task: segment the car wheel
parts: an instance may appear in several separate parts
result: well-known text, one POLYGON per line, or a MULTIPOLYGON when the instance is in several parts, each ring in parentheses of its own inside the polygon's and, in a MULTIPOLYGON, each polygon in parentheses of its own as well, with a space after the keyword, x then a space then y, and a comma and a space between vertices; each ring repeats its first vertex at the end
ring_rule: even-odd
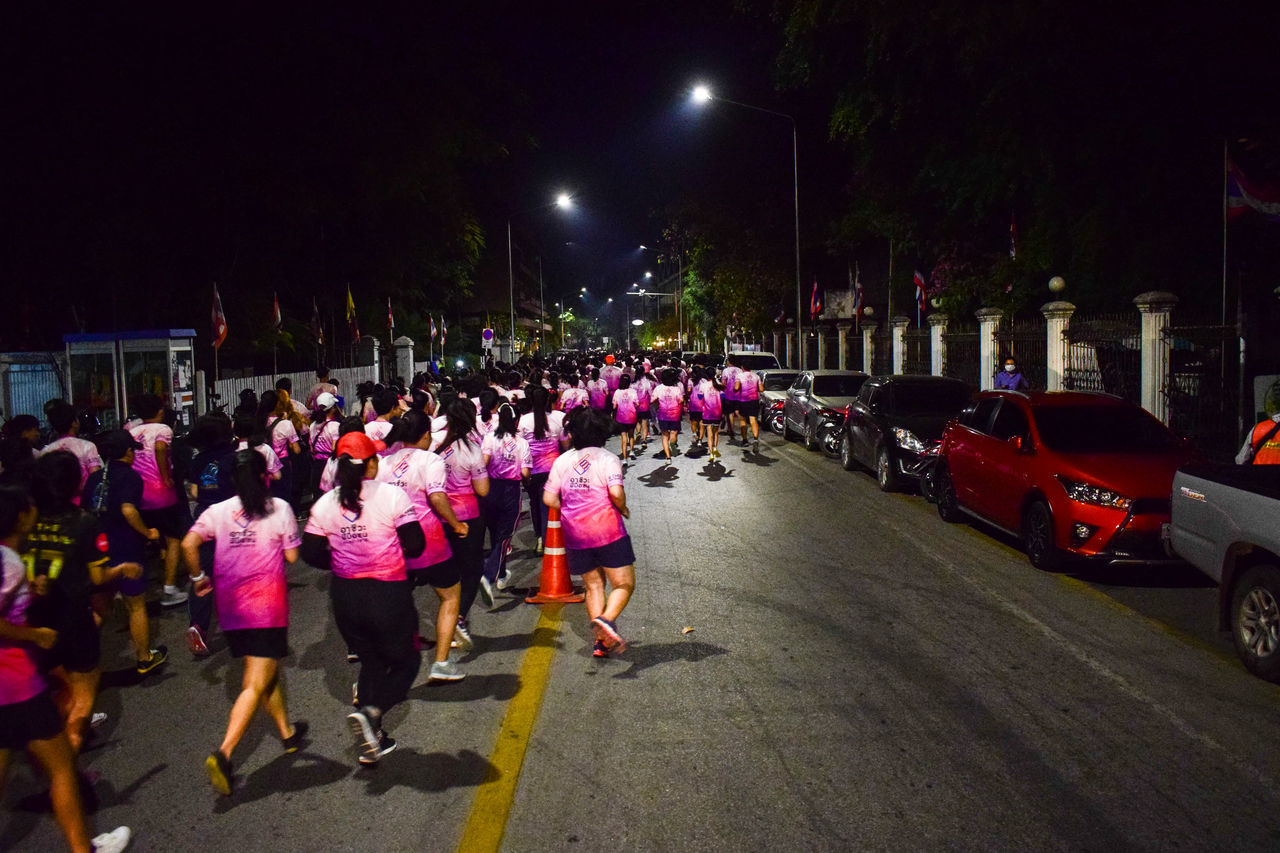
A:
POLYGON ((962 515, 949 469, 940 462, 934 476, 934 480, 937 491, 937 508, 940 518, 946 522, 953 523, 961 521, 962 515))
POLYGON ((815 451, 819 449, 819 444, 816 423, 811 419, 806 422, 804 437, 804 444, 806 449, 810 451, 815 451))
POLYGON ((1023 544, 1030 562, 1038 569, 1046 571, 1057 571, 1063 566, 1064 554, 1057 546, 1054 535, 1053 519, 1048 505, 1042 501, 1035 501, 1026 509, 1023 520, 1023 544))
POLYGON ((893 470, 892 461, 889 456, 887 449, 884 445, 880 445, 877 450, 876 465, 876 474, 878 485, 882 491, 887 492, 896 490, 898 486, 897 476, 893 470))
POLYGON ((1256 565, 1246 571, 1235 585, 1232 598, 1232 632, 1235 648, 1246 669, 1253 674, 1270 681, 1280 681, 1280 568, 1270 565, 1256 565))
POLYGON ((851 437, 847 432, 842 435, 840 443, 840 458, 842 466, 846 471, 854 471, 858 466, 856 458, 854 457, 851 437))

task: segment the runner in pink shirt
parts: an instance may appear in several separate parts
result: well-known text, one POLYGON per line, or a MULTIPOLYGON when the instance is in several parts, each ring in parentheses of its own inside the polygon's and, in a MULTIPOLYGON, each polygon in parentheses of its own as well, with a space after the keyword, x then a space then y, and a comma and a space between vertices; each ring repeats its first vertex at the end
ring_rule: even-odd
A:
POLYGON ((602 412, 607 410, 609 391, 607 384, 601 377, 599 369, 592 368, 585 389, 588 394, 588 401, 591 409, 602 412))
POLYGON ((637 396, 637 422, 638 440, 642 445, 647 446, 649 441, 649 427, 651 418, 652 393, 658 385, 644 367, 638 367, 636 371, 637 375, 631 384, 637 396))
POLYGON ((288 606, 285 562, 296 562, 300 544, 297 522, 287 502, 270 496, 266 458, 255 449, 242 449, 235 454, 234 478, 236 497, 214 504, 202 513, 182 541, 182 551, 196 596, 212 594, 231 655, 245 658, 241 692, 234 702, 222 744, 204 762, 214 789, 227 796, 232 792, 232 755, 259 706, 271 717, 279 732, 285 753, 300 750, 308 727, 306 721, 290 722, 282 684, 278 679, 279 660, 288 654, 288 606), (201 570, 199 546, 213 540, 216 583, 201 570))
POLYGON ((658 386, 653 393, 653 399, 657 402, 659 425, 665 457, 665 464, 670 464, 672 449, 679 431, 684 402, 683 392, 678 383, 678 372, 672 368, 666 368, 662 374, 662 385, 658 386))
POLYGON ((607 391, 610 396, 617 390, 620 378, 623 374, 622 369, 616 364, 613 356, 610 355, 605 358, 606 364, 600 371, 600 378, 606 383, 607 391))
POLYGON ((138 398, 135 408, 143 423, 128 430, 143 447, 136 451, 133 467, 143 480, 143 492, 139 510, 147 527, 157 529, 164 539, 163 568, 164 587, 161 606, 170 607, 185 603, 188 596, 176 586, 180 541, 186 531, 189 516, 184 507, 179 507, 174 486, 169 454, 173 439, 172 429, 163 423, 166 413, 166 403, 157 395, 145 394, 138 398))
POLYGON ((701 443, 705 444, 705 433, 703 419, 703 398, 699 387, 703 374, 701 367, 694 367, 687 396, 691 429, 693 436, 691 447, 696 447, 701 443))
POLYGON ((757 374, 747 368, 739 370, 735 384, 737 396, 737 412, 741 421, 741 435, 744 448, 747 443, 747 429, 749 423, 753 440, 753 449, 757 454, 759 450, 759 392, 761 383, 757 374))
POLYGON ((729 442, 732 443, 736 421, 738 396, 736 390, 737 377, 740 371, 734 356, 727 356, 726 365, 721 372, 719 383, 721 390, 721 394, 723 417, 729 432, 729 442))
POLYGON ((714 378, 712 369, 708 369, 694 392, 701 397, 703 404, 703 425, 706 431, 706 441, 710 458, 714 459, 719 458, 718 441, 721 420, 723 411, 722 406, 721 388, 714 378))
POLYGON ((564 413, 548 411, 549 398, 545 390, 538 388, 531 392, 529 398, 530 411, 521 417, 518 426, 521 436, 529 443, 532 460, 531 475, 525 487, 530 499, 531 521, 537 541, 537 550, 541 552, 546 520, 546 510, 541 501, 542 490, 551 467, 562 450, 568 446, 568 439, 564 429, 564 413))
POLYGON ((321 569, 331 569, 330 595, 335 621, 349 649, 357 654, 361 665, 354 698, 359 707, 346 718, 363 751, 359 762, 372 765, 396 747, 396 742, 383 731, 383 715, 404 699, 419 670, 421 658, 413 640, 418 622, 405 560, 421 555, 426 543, 413 503, 401 488, 377 481, 380 446, 361 431, 345 434, 336 445, 338 460, 337 488, 315 501, 305 528, 302 552, 308 564, 321 569))
POLYGON ((618 389, 613 396, 615 420, 620 429, 621 459, 635 458, 635 434, 639 408, 638 394, 631 386, 631 378, 624 375, 620 380, 618 389))
POLYGON ((558 407, 567 414, 579 406, 589 406, 590 398, 588 392, 580 385, 577 374, 571 374, 568 378, 568 387, 564 388, 558 400, 558 407))
POLYGON ((582 576, 586 591, 585 605, 596 638, 593 655, 604 658, 609 651, 624 652, 627 644, 618 632, 616 624, 635 587, 634 552, 623 520, 629 517, 620 460, 603 448, 611 432, 608 418, 589 410, 578 410, 573 413, 570 424, 573 449, 559 457, 553 466, 544 491, 543 501, 548 507, 560 510, 569 572, 582 576), (611 589, 606 597, 606 580, 611 589))
POLYGON ((493 587, 504 588, 506 584, 506 559, 519 519, 521 503, 521 482, 530 478, 533 463, 529 444, 518 432, 516 412, 510 404, 505 403, 498 407, 495 417, 497 421, 494 431, 485 437, 480 448, 489 476, 489 493, 482 506, 485 525, 490 537, 491 551, 485 562, 479 593, 488 607, 494 605, 493 587))
MULTIPOLYGON (((80 490, 81 492, 91 473, 103 467, 103 462, 95 445, 91 442, 78 437, 79 422, 73 407, 64 401, 57 401, 48 405, 46 416, 52 429, 59 437, 48 444, 38 452, 37 456, 59 450, 70 452, 75 456, 80 466, 81 473, 80 490)), ((80 501, 78 492, 75 502, 78 506, 80 501)))
POLYGON ((469 525, 458 520, 451 507, 446 488, 448 474, 445 462, 431 450, 431 418, 421 411, 411 411, 399 419, 391 437, 401 448, 380 460, 377 477, 379 481, 399 487, 408 495, 413 506, 426 543, 422 554, 406 561, 408 575, 414 586, 431 585, 439 600, 436 622, 435 658, 430 673, 431 681, 457 681, 465 677, 449 659, 450 645, 458 619, 461 590, 458 565, 452 559, 452 552, 443 525, 464 538, 469 534, 469 525))

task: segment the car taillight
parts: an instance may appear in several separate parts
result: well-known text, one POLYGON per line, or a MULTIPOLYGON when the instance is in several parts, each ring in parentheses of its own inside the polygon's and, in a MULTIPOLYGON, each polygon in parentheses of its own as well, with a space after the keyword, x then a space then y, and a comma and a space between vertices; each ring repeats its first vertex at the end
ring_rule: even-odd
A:
POLYGON ((773 411, 781 411, 784 406, 784 400, 779 400, 771 404, 770 409, 773 411))

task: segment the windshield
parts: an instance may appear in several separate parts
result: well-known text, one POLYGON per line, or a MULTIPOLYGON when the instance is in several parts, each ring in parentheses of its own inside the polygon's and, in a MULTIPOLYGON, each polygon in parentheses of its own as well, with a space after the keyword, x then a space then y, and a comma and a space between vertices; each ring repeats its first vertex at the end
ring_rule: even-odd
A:
POLYGON ((770 372, 764 377, 763 384, 763 390, 770 391, 784 391, 790 387, 799 374, 795 372, 780 373, 776 372, 770 372))
POLYGON ((1034 411, 1041 438, 1045 445, 1057 452, 1072 454, 1164 452, 1178 448, 1178 442, 1175 436, 1158 421, 1141 409, 1118 405, 1087 405, 1038 407, 1034 411))
POLYGON ((813 394, 825 397, 855 397, 867 377, 858 375, 819 375, 814 377, 813 384, 813 394))
POLYGON ((892 409, 894 413, 906 416, 947 416, 956 414, 969 402, 970 394, 967 387, 950 383, 895 382, 892 387, 892 409))
POLYGON ((778 360, 772 355, 735 353, 733 355, 734 363, 739 367, 756 371, 764 369, 775 368, 779 367, 778 360))

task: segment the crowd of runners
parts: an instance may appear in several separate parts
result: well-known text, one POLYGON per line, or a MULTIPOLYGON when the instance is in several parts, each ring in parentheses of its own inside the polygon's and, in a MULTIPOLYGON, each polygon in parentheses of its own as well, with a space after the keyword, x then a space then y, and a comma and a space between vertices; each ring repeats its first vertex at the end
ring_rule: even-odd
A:
POLYGON ((100 674, 100 631, 122 600, 139 680, 167 663, 169 650, 153 643, 147 601, 155 575, 162 608, 187 607, 187 648, 195 658, 208 656, 214 614, 231 656, 243 660, 241 689, 230 710, 222 742, 204 761, 213 788, 227 796, 234 790, 233 753, 259 708, 270 718, 287 753, 307 744, 308 723, 291 715, 278 672, 288 648, 289 609, 284 565, 299 559, 329 573, 332 615, 358 673, 347 718, 364 765, 374 765, 397 746, 382 724, 389 709, 404 701, 419 673, 423 651, 432 653, 428 681, 447 684, 465 678, 452 654, 472 650, 471 616, 477 598, 489 609, 512 578, 507 563, 525 502, 539 554, 552 508, 559 511, 569 571, 582 579, 597 658, 626 651, 617 623, 635 587, 635 556, 626 528, 625 473, 651 441, 660 441, 662 467, 678 456, 686 422, 690 433, 687 455, 719 460, 722 435, 758 453, 760 378, 729 360, 722 370, 669 357, 598 353, 544 362, 534 358, 456 377, 421 374, 407 383, 363 384, 348 398, 322 367, 314 386, 296 396, 287 378, 265 393, 244 392, 232 415, 212 411, 176 434, 174 413, 159 396, 143 395, 124 429, 99 432, 91 415, 52 399, 40 417, 21 414, 4 423, 0 443, 0 787, 14 752, 29 752, 48 780, 50 806, 72 850, 123 850, 130 841, 127 826, 90 839, 82 798, 93 796, 93 777, 76 770, 76 759, 106 716, 94 709, 100 674), (431 586, 436 603, 434 629, 423 633, 414 591, 431 586), (618 434, 618 454, 604 448, 618 434))

